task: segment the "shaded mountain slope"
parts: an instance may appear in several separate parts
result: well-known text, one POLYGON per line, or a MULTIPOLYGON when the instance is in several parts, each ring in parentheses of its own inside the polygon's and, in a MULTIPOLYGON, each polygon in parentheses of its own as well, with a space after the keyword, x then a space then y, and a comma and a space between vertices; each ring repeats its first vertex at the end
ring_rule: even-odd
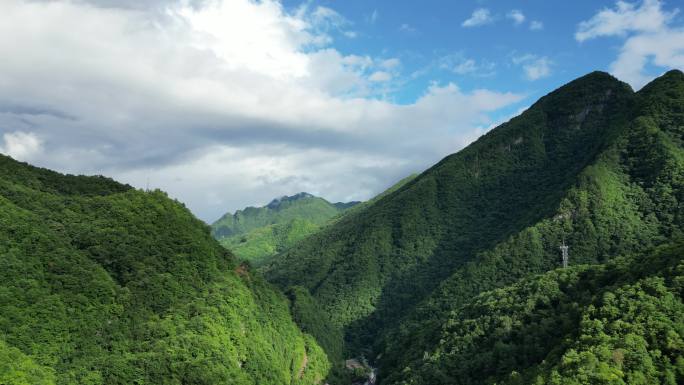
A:
POLYGON ((231 254, 212 239, 208 227, 192 216, 188 210, 159 191, 145 193, 101 177, 72 177, 32 167, 0 155, 0 357, 14 357, 12 363, 0 362, 0 383, 109 384, 316 384, 327 374, 328 360, 311 336, 302 333, 291 319, 287 299, 262 279, 237 264, 231 254))
POLYGON ((481 291, 512 283, 528 275, 552 269, 558 264, 559 253, 557 247, 564 239, 570 246, 571 263, 576 264, 604 262, 616 255, 645 252, 656 245, 681 237, 684 219, 684 152, 681 143, 684 115, 684 75, 680 72, 671 72, 653 82, 638 93, 629 114, 630 119, 609 147, 588 167, 581 173, 558 206, 554 214, 514 235, 490 249, 478 254, 475 260, 458 269, 407 317, 397 327, 386 330, 378 349, 385 351, 385 372, 393 372, 405 366, 406 360, 414 360, 439 341, 439 324, 464 302, 481 291))
POLYGON ((684 75, 673 70, 635 94, 629 87, 604 73, 593 73, 576 80, 543 97, 523 114, 500 126, 460 152, 448 157, 398 190, 357 215, 350 215, 279 257, 267 273, 270 279, 284 287, 295 286, 305 288, 330 322, 344 330, 348 348, 355 354, 367 347, 367 353, 382 353, 381 374, 397 373, 435 347, 445 315, 483 291, 508 285, 528 276, 555 268, 559 263, 558 246, 564 238, 571 247, 571 263, 603 263, 620 254, 643 252, 680 234, 682 219, 682 122, 684 75))
MULTIPOLYGON (((603 73, 595 73, 576 81, 541 100, 523 114, 489 133, 462 151, 447 158, 358 215, 349 216, 282 256, 269 271, 269 278, 285 286, 295 284, 307 287, 327 311, 335 324, 346 325, 364 318, 377 308, 383 289, 389 289, 385 300, 400 303, 399 307, 407 307, 428 293, 456 267, 468 261, 479 251, 551 213, 576 175, 594 159, 613 133, 618 122, 614 117, 622 115, 630 102, 632 93, 628 86, 603 73)), ((397 308, 392 304, 392 312, 397 313, 397 308)))
POLYGON ((331 203, 322 198, 303 192, 292 196, 286 196, 275 199, 265 206, 261 207, 248 207, 233 214, 226 214, 212 225, 212 234, 224 246, 241 258, 257 264, 267 263, 269 257, 285 250, 314 232, 333 218, 358 204, 360 202, 336 203, 331 203))

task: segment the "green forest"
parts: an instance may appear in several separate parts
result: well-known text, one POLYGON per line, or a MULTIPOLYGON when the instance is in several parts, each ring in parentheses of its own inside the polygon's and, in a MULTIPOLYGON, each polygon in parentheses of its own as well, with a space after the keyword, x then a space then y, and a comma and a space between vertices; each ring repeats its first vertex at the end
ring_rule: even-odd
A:
POLYGON ((211 238, 209 227, 197 219, 182 205, 159 191, 143 192, 101 177, 66 176, 20 163, 3 156, 0 162, 0 384, 270 384, 318 384, 326 376, 330 362, 313 337, 300 331, 291 318, 287 298, 242 264, 211 238))
POLYGON ((618 257, 604 265, 579 265, 527 278, 510 286, 481 293, 448 313, 440 322, 437 333, 438 340, 430 350, 401 370, 389 374, 382 384, 574 384, 679 384, 684 378, 684 305, 681 298, 684 293, 684 243, 678 242, 673 246, 663 247, 640 256, 618 257))
POLYGON ((210 227, 160 190, 142 191, 104 177, 65 175, 0 156, 0 385, 48 384, 293 384, 349 385, 365 381, 371 366, 381 385, 498 384, 684 384, 684 73, 672 70, 637 91, 606 73, 592 72, 549 93, 519 115, 421 173, 409 176, 369 202, 334 203, 303 193, 224 215, 210 227), (560 244, 569 246, 569 268, 561 268, 560 244), (369 367, 347 369, 344 361, 354 357, 369 367))

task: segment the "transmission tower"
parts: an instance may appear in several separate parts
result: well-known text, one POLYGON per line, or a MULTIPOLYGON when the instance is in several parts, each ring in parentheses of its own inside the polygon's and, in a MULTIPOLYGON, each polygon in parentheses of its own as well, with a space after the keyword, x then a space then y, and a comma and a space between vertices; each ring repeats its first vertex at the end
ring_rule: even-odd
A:
POLYGON ((569 246, 566 245, 564 239, 563 240, 562 245, 559 247, 561 251, 562 261, 562 265, 563 269, 568 267, 569 258, 569 254, 568 252, 569 246))

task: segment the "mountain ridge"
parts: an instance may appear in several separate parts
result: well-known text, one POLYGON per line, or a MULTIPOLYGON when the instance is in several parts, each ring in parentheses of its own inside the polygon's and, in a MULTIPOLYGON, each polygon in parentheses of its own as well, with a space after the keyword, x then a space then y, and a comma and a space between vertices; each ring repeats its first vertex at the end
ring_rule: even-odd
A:
MULTIPOLYGON (((519 118, 513 118, 510 122, 503 125, 498 129, 493 130, 486 134, 472 145, 457 153, 448 156, 421 174, 411 181, 411 187, 415 189, 428 189, 432 191, 439 187, 432 181, 426 180, 426 176, 436 173, 449 173, 448 167, 454 159, 459 159, 461 169, 468 177, 480 181, 489 171, 485 169, 480 169, 480 164, 478 150, 473 149, 484 146, 487 151, 493 152, 497 156, 505 157, 517 145, 522 145, 531 141, 528 145, 536 146, 535 150, 545 151, 547 146, 555 143, 540 143, 538 138, 527 138, 520 136, 506 143, 501 143, 502 129, 507 130, 515 126, 519 118), (518 144, 514 143, 522 138, 518 144)), ((596 82, 610 81, 615 88, 628 89, 627 85, 619 82, 605 73, 595 72, 570 83, 554 92, 560 92, 580 82, 592 87, 596 82)), ((441 213, 446 206, 451 204, 449 200, 451 196, 438 197, 431 192, 421 195, 433 199, 435 209, 440 208, 439 212, 429 214, 437 218, 441 217, 441 213)), ((541 99, 528 110, 534 112, 537 107, 549 101, 548 96, 541 99)), ((534 159, 525 159, 525 153, 521 153, 518 162, 522 164, 537 161, 534 159)), ((398 212, 404 211, 404 207, 409 206, 406 201, 396 205, 398 212)), ((402 238, 401 229, 396 229, 394 235, 388 234, 397 239, 402 238)), ((405 194, 406 188, 394 195, 395 200, 397 195, 405 194)), ((272 268, 276 274, 273 278, 277 283, 277 267, 272 268)), ((521 188, 520 183, 512 179, 511 183, 517 184, 517 188, 521 188)), ((382 206, 386 199, 378 201, 377 206, 382 206)), ((526 133, 518 127, 519 134, 522 135, 526 133)), ((595 143, 594 146, 599 146, 603 143, 595 143)), ((331 229, 331 233, 340 229, 331 229)), ((583 168, 581 164, 575 168, 583 168)), ((569 154, 559 154, 564 157, 569 154)), ((533 120, 541 117, 534 116, 533 120)), ((560 181, 564 178, 555 178, 560 181)), ((353 228, 347 231, 356 231, 353 228)), ((483 211, 476 208, 475 211, 483 211)), ((529 177, 534 178, 536 174, 529 177)), ((530 166, 534 167, 534 162, 530 166)))

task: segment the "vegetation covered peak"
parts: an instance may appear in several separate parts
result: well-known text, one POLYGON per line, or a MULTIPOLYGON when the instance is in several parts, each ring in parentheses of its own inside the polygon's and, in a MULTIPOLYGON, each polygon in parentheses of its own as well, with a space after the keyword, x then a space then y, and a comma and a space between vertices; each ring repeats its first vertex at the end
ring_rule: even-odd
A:
POLYGON ((249 207, 237 211, 233 214, 228 213, 212 224, 212 230, 215 237, 219 239, 244 234, 257 228, 275 224, 288 222, 294 219, 304 219, 314 224, 319 225, 348 208, 356 204, 356 202, 344 203, 331 203, 324 199, 305 192, 301 192, 295 195, 276 198, 266 205, 261 207, 249 207))
POLYGON ((306 192, 301 192, 294 195, 290 196, 285 195, 274 199, 265 207, 272 209, 279 209, 283 204, 283 203, 296 201, 309 198, 316 198, 315 196, 306 192))
POLYGON ((233 214, 226 214, 212 225, 212 234, 224 246, 232 250, 241 258, 256 264, 264 263, 272 256, 283 251, 314 232, 332 219, 338 216, 360 202, 336 203, 331 203, 324 199, 305 192, 289 196, 283 196, 275 199, 263 207, 248 207, 233 214))

